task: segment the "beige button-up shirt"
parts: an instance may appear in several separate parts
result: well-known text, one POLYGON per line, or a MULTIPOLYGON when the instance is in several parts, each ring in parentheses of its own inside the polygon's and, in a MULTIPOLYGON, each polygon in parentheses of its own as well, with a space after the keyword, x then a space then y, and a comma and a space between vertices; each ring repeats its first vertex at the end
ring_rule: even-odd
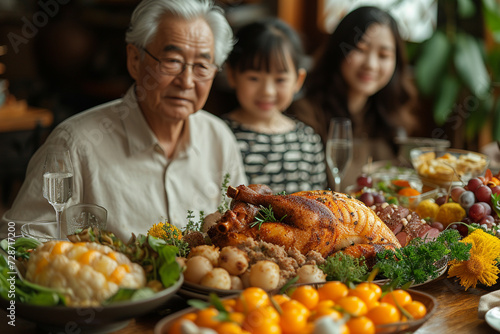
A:
POLYGON ((180 145, 173 159, 167 159, 154 134, 148 125, 139 107, 132 87, 124 97, 73 116, 57 126, 45 143, 33 156, 28 166, 25 180, 11 209, 4 214, 2 225, 9 221, 55 220, 55 214, 52 207, 42 195, 42 172, 45 155, 51 146, 66 147, 70 151, 74 172, 73 195, 66 207, 79 203, 95 203, 108 209, 107 228, 126 242, 132 234, 145 234, 153 224, 167 220, 181 228, 187 224, 188 210, 192 210, 197 218, 201 210, 206 215, 216 211, 222 200, 221 188, 225 174, 230 173, 230 184, 235 186, 247 183, 239 149, 231 131, 222 120, 202 109, 189 117, 180 145))

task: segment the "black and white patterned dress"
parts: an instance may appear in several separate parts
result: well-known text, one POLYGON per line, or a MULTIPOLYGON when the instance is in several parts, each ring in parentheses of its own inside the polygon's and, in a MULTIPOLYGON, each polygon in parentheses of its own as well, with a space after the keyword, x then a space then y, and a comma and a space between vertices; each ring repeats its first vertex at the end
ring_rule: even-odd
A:
POLYGON ((291 193, 299 191, 327 189, 327 177, 324 159, 324 151, 320 136, 310 127, 299 121, 294 120, 295 124, 294 130, 285 133, 275 134, 269 134, 256 132, 235 121, 223 116, 223 118, 236 136, 242 155, 246 174, 250 184, 261 184, 268 185, 275 194, 284 191, 291 193))

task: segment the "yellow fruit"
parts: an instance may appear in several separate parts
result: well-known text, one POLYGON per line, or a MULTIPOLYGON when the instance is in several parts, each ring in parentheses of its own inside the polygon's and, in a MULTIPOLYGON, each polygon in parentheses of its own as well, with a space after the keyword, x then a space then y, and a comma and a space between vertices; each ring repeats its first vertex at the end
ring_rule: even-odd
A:
POLYGON ((437 204, 433 201, 429 199, 428 199, 421 201, 417 206, 415 210, 415 211, 420 217, 425 219, 428 218, 432 220, 434 220, 439 210, 439 205, 437 204))
POLYGON ((466 216, 466 212, 464 208, 460 204, 456 203, 446 203, 441 205, 435 218, 436 221, 442 223, 445 228, 450 224, 455 222, 459 222, 466 216))

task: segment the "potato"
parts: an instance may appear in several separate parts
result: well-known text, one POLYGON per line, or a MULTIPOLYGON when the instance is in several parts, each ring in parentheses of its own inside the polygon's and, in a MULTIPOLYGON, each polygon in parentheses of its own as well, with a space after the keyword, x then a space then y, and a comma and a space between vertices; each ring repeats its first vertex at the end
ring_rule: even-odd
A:
POLYGON ((230 290, 231 286, 231 279, 229 273, 225 269, 221 268, 214 268, 212 271, 207 273, 201 280, 200 284, 207 287, 225 290, 230 290))
POLYGON ((219 257, 219 266, 227 270, 230 275, 240 275, 244 273, 247 269, 249 264, 248 263, 248 259, 247 254, 243 251, 233 246, 228 246, 223 248, 220 252, 219 257))
POLYGON ((231 275, 230 277, 231 281, 231 290, 242 290, 243 288, 243 283, 240 277, 231 275))
POLYGON ((219 255, 219 250, 217 247, 209 245, 201 245, 191 249, 191 250, 188 256, 188 259, 195 256, 202 256, 210 260, 211 263, 214 268, 218 265, 219 255))
POLYGON ((267 291, 277 288, 280 278, 280 268, 276 263, 266 260, 256 262, 250 269, 250 276, 249 278, 250 286, 259 287, 267 291))
POLYGON ((186 269, 183 274, 186 281, 197 284, 199 284, 201 280, 208 272, 212 271, 213 267, 210 261, 206 258, 202 256, 193 256, 187 260, 186 265, 186 269))
POLYGON ((250 287, 250 270, 248 270, 243 273, 243 274, 239 276, 242 282, 243 286, 243 288, 247 288, 250 287))
POLYGON ((322 282, 326 281, 326 274, 320 269, 315 265, 305 265, 298 269, 297 270, 297 276, 299 277, 297 283, 311 283, 322 282))

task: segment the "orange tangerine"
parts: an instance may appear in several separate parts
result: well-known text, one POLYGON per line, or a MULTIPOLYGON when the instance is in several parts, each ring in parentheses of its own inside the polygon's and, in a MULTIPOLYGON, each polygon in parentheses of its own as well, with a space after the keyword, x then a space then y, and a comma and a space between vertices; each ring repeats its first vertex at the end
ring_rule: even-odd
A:
POLYGON ((427 310, 424 304, 418 301, 412 301, 404 306, 403 308, 416 320, 423 318, 427 314, 427 310))
POLYGON ((367 309, 371 309, 372 307, 376 306, 378 302, 377 293, 373 290, 366 286, 359 286, 354 289, 350 289, 348 295, 351 296, 355 296, 360 298, 365 304, 367 308, 367 309))
POLYGON ((347 296, 339 299, 336 303, 339 306, 352 316, 361 316, 366 314, 368 309, 367 308, 366 304, 358 297, 354 296, 347 296))
POLYGON ((391 304, 395 306, 399 306, 403 307, 408 304, 412 302, 412 298, 410 294, 406 291, 401 289, 399 289, 387 293, 387 294, 382 297, 380 301, 383 302, 391 304))
POLYGON ((392 323, 400 321, 400 313, 398 309, 394 305, 382 302, 377 306, 368 311, 366 315, 375 325, 379 325, 392 323))
POLYGON ((319 300, 319 295, 317 290, 313 287, 309 285, 304 285, 296 288, 292 293, 291 298, 298 301, 308 308, 310 310, 314 309, 317 305, 319 300))
POLYGON ((331 300, 336 301, 339 299, 348 295, 348 288, 344 283, 337 281, 326 282, 322 287, 321 286, 318 290, 319 298, 320 302, 322 300, 331 300))
POLYGON ((350 334, 374 334, 376 331, 375 325, 372 320, 371 320, 365 316, 360 316, 362 317, 354 317, 349 319, 346 324, 349 329, 350 334))
POLYGON ((197 317, 194 323, 200 327, 214 328, 221 322, 215 318, 219 313, 216 309, 212 307, 208 307, 208 308, 200 310, 197 317))
POLYGON ((263 289, 256 287, 249 287, 242 292, 237 299, 235 304, 234 309, 239 312, 249 312, 259 307, 266 306, 270 304, 270 300, 268 295, 263 289))
POLYGON ((360 283, 357 287, 361 288, 363 287, 367 287, 372 290, 376 293, 376 299, 379 300, 382 294, 382 290, 380 286, 374 283, 370 282, 362 282, 364 283, 360 283))

